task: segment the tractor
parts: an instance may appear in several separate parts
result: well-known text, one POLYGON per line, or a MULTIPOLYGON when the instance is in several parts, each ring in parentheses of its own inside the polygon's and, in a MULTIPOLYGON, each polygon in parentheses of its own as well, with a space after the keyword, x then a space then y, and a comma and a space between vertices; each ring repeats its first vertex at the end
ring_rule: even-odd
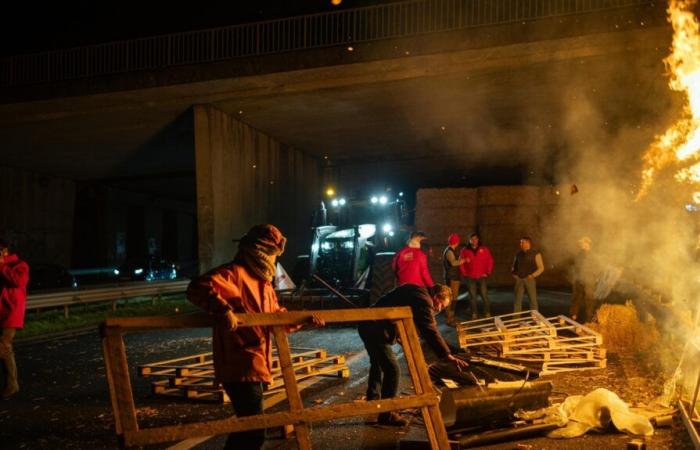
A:
POLYGON ((405 243, 410 232, 406 224, 406 214, 401 192, 398 198, 391 198, 385 193, 366 200, 347 200, 343 198, 332 198, 328 204, 322 201, 312 217, 312 240, 309 254, 299 255, 291 276, 302 290, 329 290, 340 296, 355 299, 356 306, 366 306, 372 304, 394 287, 394 275, 391 264, 394 255, 405 243))

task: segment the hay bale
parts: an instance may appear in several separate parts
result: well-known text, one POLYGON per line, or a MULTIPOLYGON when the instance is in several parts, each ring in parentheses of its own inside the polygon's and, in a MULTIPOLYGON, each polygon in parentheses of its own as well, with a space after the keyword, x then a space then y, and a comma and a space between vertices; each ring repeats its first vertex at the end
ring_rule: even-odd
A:
POLYGON ((477 190, 473 188, 447 188, 443 189, 419 189, 416 196, 416 203, 417 207, 448 207, 475 208, 477 204, 477 190))
POLYGON ((529 206, 480 206, 476 213, 477 223, 482 226, 494 224, 512 224, 527 228, 538 227, 539 219, 539 211, 537 207, 529 206))
POLYGON ((596 322, 588 324, 590 328, 600 333, 603 337, 603 346, 612 352, 627 353, 637 353, 648 349, 659 339, 659 334, 654 322, 642 323, 639 319, 635 306, 628 300, 625 305, 604 304, 600 306, 596 314, 596 322))
POLYGON ((540 187, 536 186, 491 186, 487 187, 479 187, 477 193, 477 203, 479 207, 486 206, 509 205, 527 205, 536 206, 540 204, 540 187))

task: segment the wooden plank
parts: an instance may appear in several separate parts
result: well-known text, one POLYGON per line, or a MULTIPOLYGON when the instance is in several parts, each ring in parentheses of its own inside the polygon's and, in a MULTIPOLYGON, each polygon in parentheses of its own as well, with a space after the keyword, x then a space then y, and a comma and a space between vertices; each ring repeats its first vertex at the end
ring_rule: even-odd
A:
POLYGON ((143 429, 125 434, 124 438, 126 445, 138 446, 185 439, 194 437, 205 436, 258 429, 279 427, 288 424, 298 425, 299 424, 334 420, 344 418, 365 416, 385 412, 407 409, 420 408, 427 404, 437 407, 437 397, 431 394, 426 395, 403 397, 370 401, 358 401, 320 407, 305 408, 300 412, 287 411, 244 417, 237 417, 194 423, 143 429))
MULTIPOLYGON (((278 350, 278 354, 284 380, 284 385, 290 407, 290 412, 300 414, 304 408, 298 388, 294 372, 286 330, 279 326, 274 326, 272 330, 278 350)), ((311 450, 311 441, 309 428, 306 423, 302 422, 296 425, 295 433, 298 445, 300 450, 311 450)))
POLYGON ((115 424, 118 423, 121 430, 122 434, 138 431, 138 425, 129 372, 121 327, 106 326, 102 328, 102 337, 104 344, 105 353, 104 355, 106 367, 109 367, 112 376, 108 378, 108 382, 111 383, 110 392, 114 394, 112 406, 115 419, 115 424))
MULTIPOLYGON (((262 313, 236 314, 240 326, 275 326, 305 324, 311 319, 312 313, 328 323, 343 323, 363 321, 394 320, 412 317, 410 307, 394 307, 392 308, 369 308, 334 310, 308 311, 294 311, 274 313, 262 313)), ((205 314, 194 314, 183 316, 155 316, 133 317, 116 317, 108 318, 105 322, 107 326, 121 326, 124 330, 133 329, 154 329, 195 328, 208 327, 212 326, 211 318, 205 314)))
MULTIPOLYGON (((404 319, 397 322, 397 328, 407 362, 410 360, 412 363, 409 368, 417 395, 425 395, 430 394, 437 395, 429 375, 428 370, 415 326, 412 319, 404 319)), ((433 449, 448 450, 450 446, 446 431, 438 405, 426 405, 421 410, 429 440, 433 449)))

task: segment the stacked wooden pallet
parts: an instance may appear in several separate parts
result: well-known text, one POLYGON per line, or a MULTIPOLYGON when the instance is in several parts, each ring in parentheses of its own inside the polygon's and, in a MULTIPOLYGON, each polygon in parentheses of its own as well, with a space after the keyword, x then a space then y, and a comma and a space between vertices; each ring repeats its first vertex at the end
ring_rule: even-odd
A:
POLYGON ((460 347, 502 358, 507 358, 537 368, 542 375, 568 371, 606 367, 606 352, 602 345, 602 335, 563 315, 547 318, 537 311, 525 311, 516 313, 459 323, 457 329, 460 347))
MULTIPOLYGON (((179 358, 156 362, 137 367, 140 377, 152 377, 151 386, 152 393, 159 395, 208 400, 222 403, 226 403, 230 401, 223 389, 215 380, 212 353, 208 352, 179 358)), ((291 357, 297 381, 317 376, 335 376, 341 378, 349 378, 349 370, 343 355, 330 355, 323 349, 293 348, 291 357)), ((281 368, 276 353, 273 353, 272 370, 273 381, 263 395, 267 396, 284 390, 284 385, 281 368)))

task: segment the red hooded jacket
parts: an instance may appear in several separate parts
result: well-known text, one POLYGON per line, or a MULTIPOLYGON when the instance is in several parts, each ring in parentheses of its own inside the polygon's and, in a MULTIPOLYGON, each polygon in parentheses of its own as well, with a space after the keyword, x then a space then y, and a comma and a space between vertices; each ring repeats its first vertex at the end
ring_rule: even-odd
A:
POLYGON ((492 274, 494 262, 490 250, 485 246, 481 245, 475 249, 468 245, 461 250, 460 254, 460 258, 466 260, 460 267, 460 271, 462 275, 469 278, 476 279, 492 274))
POLYGON ((4 262, 0 266, 0 328, 23 328, 27 296, 26 293, 26 287, 29 280, 29 267, 27 263, 21 260, 14 254, 10 254, 4 258, 4 262))
POLYGON ((433 287, 434 283, 428 270, 426 254, 419 248, 414 248, 406 246, 396 254, 393 260, 392 266, 397 279, 397 286, 401 286, 406 284, 410 284, 418 286, 433 287))

